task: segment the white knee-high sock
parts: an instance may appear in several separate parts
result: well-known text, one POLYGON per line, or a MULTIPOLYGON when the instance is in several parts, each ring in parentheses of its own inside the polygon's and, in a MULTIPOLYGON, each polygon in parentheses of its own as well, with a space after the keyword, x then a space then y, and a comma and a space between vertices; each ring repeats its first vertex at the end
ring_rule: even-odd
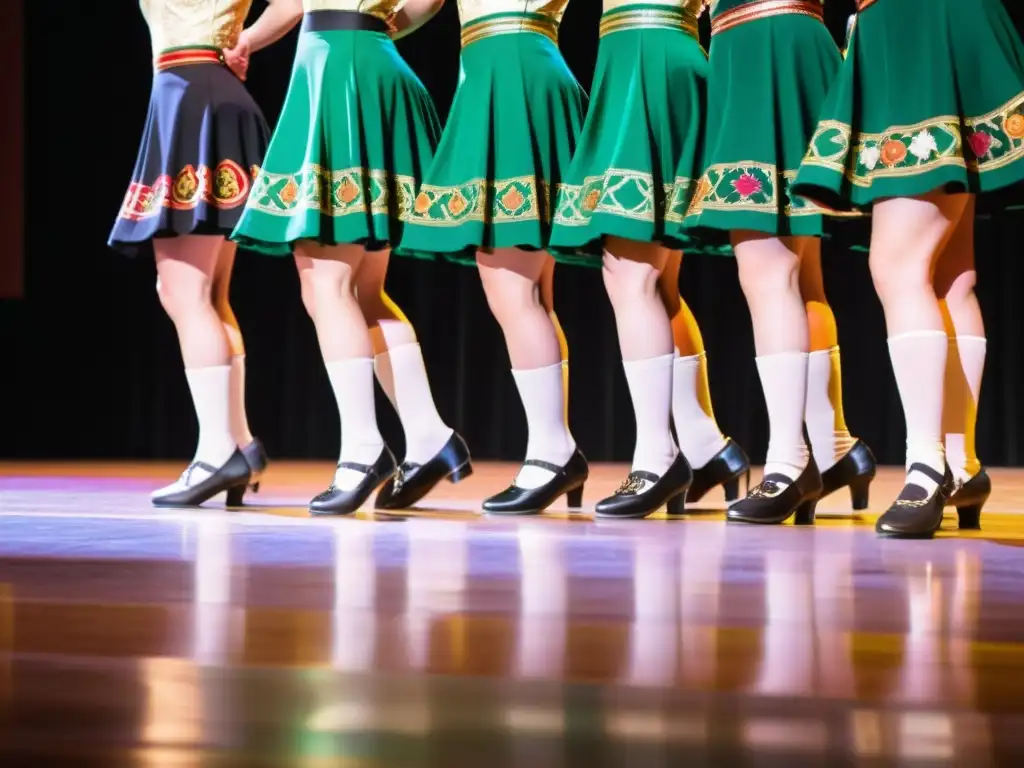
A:
POLYGON ((374 371, 377 380, 388 399, 397 412, 398 406, 395 392, 394 375, 391 363, 390 355, 388 351, 375 355, 374 360, 374 371))
POLYGON ((679 448, 694 469, 701 468, 726 446, 726 440, 714 419, 706 413, 700 402, 700 369, 706 362, 705 353, 697 355, 676 358, 674 362, 673 379, 672 412, 679 448))
MULTIPOLYGON (((512 371, 526 415, 528 431, 526 458, 545 461, 557 466, 563 466, 575 452, 576 444, 565 422, 562 363, 542 368, 512 371)), ((551 480, 552 474, 543 468, 528 466, 521 469, 515 481, 520 488, 537 488, 551 480)))
POLYGON ((945 431, 945 446, 946 458, 957 481, 963 484, 980 471, 981 465, 976 453, 975 438, 976 419, 987 349, 986 337, 959 336, 949 339, 945 399, 945 407, 956 412, 951 422, 964 430, 945 431), (952 366, 959 365, 960 370, 948 370, 952 366))
POLYGON ((411 343, 389 349, 396 405, 406 439, 405 461, 420 464, 427 462, 437 454, 449 440, 453 432, 446 424, 437 411, 419 343, 411 343))
POLYGON ((804 439, 803 430, 807 391, 808 354, 804 352, 786 352, 758 357, 756 361, 769 417, 770 436, 764 476, 772 474, 781 474, 796 480, 809 463, 809 451, 804 439))
MULTIPOLYGON (((327 362, 326 367, 339 411, 342 437, 339 462, 350 462, 370 466, 378 459, 384 444, 378 428, 375 409, 373 359, 366 357, 327 362)), ((353 490, 364 477, 363 473, 347 469, 338 469, 335 475, 334 485, 341 490, 353 490)))
POLYGON ((678 449, 672 437, 670 426, 674 354, 639 360, 623 362, 634 410, 636 423, 636 439, 632 469, 651 472, 661 477, 672 464, 678 453, 678 449))
POLYGON ((820 471, 828 470, 847 453, 855 442, 845 425, 837 425, 837 409, 833 397, 832 377, 839 367, 836 363, 841 351, 836 345, 832 349, 810 352, 808 363, 808 381, 805 420, 814 459, 820 471))
MULTIPOLYGON (((940 475, 944 474, 945 463, 942 422, 944 382, 948 345, 946 334, 942 331, 924 330, 906 333, 890 338, 888 342, 893 369, 905 416, 907 439, 906 467, 919 463, 929 466, 940 475)), ((938 484, 918 471, 908 474, 907 482, 923 488, 929 493, 933 492, 938 484)))
POLYGON ((230 409, 231 431, 236 444, 240 447, 245 447, 253 441, 253 436, 250 430, 247 418, 245 394, 246 358, 244 354, 233 356, 231 362, 231 382, 230 409))
POLYGON ((231 365, 189 368, 185 371, 199 426, 199 436, 194 461, 200 461, 216 468, 224 464, 233 453, 237 446, 231 430, 231 365))

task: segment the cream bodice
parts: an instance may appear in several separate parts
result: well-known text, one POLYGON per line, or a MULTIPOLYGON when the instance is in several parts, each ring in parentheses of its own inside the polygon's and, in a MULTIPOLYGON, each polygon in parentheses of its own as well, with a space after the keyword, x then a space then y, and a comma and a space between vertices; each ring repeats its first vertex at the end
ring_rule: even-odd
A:
POLYGON ((402 9, 408 0, 303 0, 303 10, 306 12, 326 10, 337 10, 359 12, 383 19, 387 19, 402 9))
POLYGON ((458 8, 460 21, 463 26, 483 17, 495 14, 506 13, 529 13, 538 14, 548 17, 558 24, 561 20, 569 0, 458 0, 458 8))
MULTIPOLYGON (((642 5, 649 6, 658 6, 673 9, 683 10, 699 17, 703 9, 707 4, 708 0, 642 0, 642 5)), ((603 11, 606 13, 624 7, 638 4, 638 0, 603 0, 603 11)))
POLYGON ((166 49, 193 46, 211 46, 217 48, 234 48, 253 0, 140 0, 141 9, 150 31, 153 50, 155 55, 166 49))

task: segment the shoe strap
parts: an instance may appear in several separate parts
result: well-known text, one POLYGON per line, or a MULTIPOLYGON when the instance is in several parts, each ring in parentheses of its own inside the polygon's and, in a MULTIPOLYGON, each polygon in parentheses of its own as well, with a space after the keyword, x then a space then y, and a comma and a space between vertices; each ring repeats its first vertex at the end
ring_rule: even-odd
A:
POLYGON ((945 476, 930 466, 922 463, 914 462, 908 469, 907 475, 916 471, 924 475, 935 482, 940 487, 944 486, 946 481, 945 476))
POLYGON ((219 468, 216 468, 207 463, 200 461, 193 461, 184 472, 186 484, 191 484, 192 474, 196 469, 201 469, 211 475, 217 474, 219 468))
POLYGON ((339 462, 336 469, 348 469, 367 475, 374 471, 374 467, 368 465, 352 462, 344 461, 346 462, 339 462))
POLYGON ((541 460, 535 459, 528 459, 524 461, 522 466, 532 466, 544 469, 554 474, 559 474, 564 473, 565 467, 541 460))

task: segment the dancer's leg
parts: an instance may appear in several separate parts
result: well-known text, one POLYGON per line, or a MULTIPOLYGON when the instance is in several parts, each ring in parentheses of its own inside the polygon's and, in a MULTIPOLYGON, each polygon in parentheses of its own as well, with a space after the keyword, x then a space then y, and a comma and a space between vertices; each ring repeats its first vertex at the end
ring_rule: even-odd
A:
POLYGON ((372 341, 378 380, 399 414, 406 440, 405 462, 424 464, 436 455, 451 438, 453 430, 447 426, 437 411, 415 329, 384 289, 390 253, 386 251, 365 253, 356 277, 356 295, 372 341))
POLYGON ((615 314, 620 347, 635 414, 637 433, 632 471, 645 471, 661 477, 675 461, 678 451, 670 429, 674 345, 671 323, 658 289, 658 280, 668 253, 657 244, 641 243, 619 238, 608 238, 605 245, 603 274, 605 286, 615 314))
POLYGON ((708 380, 707 359, 700 329, 695 318, 679 292, 679 278, 683 254, 679 251, 667 251, 664 266, 658 281, 659 293, 671 320, 671 329, 677 357, 674 364, 672 413, 679 447, 694 469, 701 468, 725 447, 726 441, 717 424, 712 407, 708 380))
MULTIPOLYGON (((934 193, 921 198, 898 198, 881 201, 874 206, 870 261, 873 280, 885 314, 891 358, 906 421, 907 439, 906 467, 919 462, 940 476, 944 473, 945 463, 942 422, 944 381, 948 345, 945 326, 933 283, 935 262, 964 210, 966 196, 934 193)), ((916 471, 908 474, 907 483, 922 488, 930 496, 938 486, 933 478, 916 471)))
POLYGON ((554 294, 554 269, 555 263, 553 258, 545 261, 539 284, 540 290, 540 300, 542 305, 549 314, 559 343, 563 380, 563 395, 565 406, 565 417, 567 425, 569 420, 568 410, 569 388, 569 353, 567 340, 555 311, 554 294))
POLYGON ((809 358, 807 399, 805 420, 814 458, 819 470, 825 472, 847 453, 856 441, 850 434, 846 424, 843 408, 841 367, 837 328, 834 315, 825 295, 821 263, 821 242, 819 238, 802 238, 803 243, 799 277, 800 289, 807 313, 809 336, 809 358))
POLYGON ((232 435, 239 447, 246 447, 254 441, 248 422, 245 399, 245 386, 246 366, 245 348, 240 328, 230 303, 230 285, 237 248, 236 244, 230 241, 224 241, 219 254, 213 280, 212 291, 213 304, 223 326, 231 351, 231 378, 230 415, 232 435))
POLYGON ((779 238, 751 232, 734 232, 732 236, 738 264, 740 281, 752 318, 758 369, 769 417, 770 436, 765 475, 775 474, 797 479, 809 462, 809 452, 803 437, 803 425, 806 402, 809 338, 807 316, 799 284, 801 241, 797 238, 779 238))
MULTIPOLYGON (((326 246, 302 240, 295 248, 295 256, 307 309, 315 325, 320 346, 334 393, 341 421, 340 461, 372 466, 381 454, 384 444, 377 425, 373 380, 373 350, 369 331, 355 295, 356 278, 364 257, 363 248, 354 245, 326 246)), ((352 491, 364 480, 364 474, 348 468, 336 470, 333 486, 342 491, 352 491)))
POLYGON ((199 425, 199 437, 194 460, 216 468, 224 464, 237 447, 230 427, 230 344, 211 299, 211 289, 223 238, 218 236, 183 236, 154 240, 158 278, 157 290, 162 305, 175 326, 199 425))
POLYGON ((946 368, 943 427, 947 460, 957 481, 962 484, 980 472, 981 464, 976 454, 975 435, 977 411, 987 348, 985 328, 979 303, 975 291, 977 276, 975 269, 974 240, 975 200, 971 195, 958 223, 936 263, 934 285, 944 316, 948 341, 948 356, 946 368))
MULTIPOLYGON (((502 329, 516 381, 526 414, 529 435, 526 457, 558 466, 564 466, 574 453, 576 444, 565 422, 562 363, 559 339, 550 315, 541 302, 539 284, 550 255, 542 252, 527 252, 514 249, 499 249, 491 253, 478 253, 478 266, 484 290, 492 313, 502 329)), ((520 488, 537 488, 552 480, 553 474, 542 467, 530 465, 522 468, 514 483, 520 488)))

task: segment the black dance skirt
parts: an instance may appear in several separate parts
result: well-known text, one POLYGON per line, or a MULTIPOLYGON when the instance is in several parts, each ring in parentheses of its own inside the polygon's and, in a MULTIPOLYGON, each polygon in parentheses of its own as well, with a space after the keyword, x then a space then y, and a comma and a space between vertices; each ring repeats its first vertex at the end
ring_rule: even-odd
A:
POLYGON ((212 49, 197 49, 166 54, 158 58, 146 124, 133 176, 108 242, 112 248, 131 256, 156 238, 192 234, 229 236, 238 222, 252 187, 252 180, 263 162, 270 132, 262 113, 240 80, 220 62, 212 49))

